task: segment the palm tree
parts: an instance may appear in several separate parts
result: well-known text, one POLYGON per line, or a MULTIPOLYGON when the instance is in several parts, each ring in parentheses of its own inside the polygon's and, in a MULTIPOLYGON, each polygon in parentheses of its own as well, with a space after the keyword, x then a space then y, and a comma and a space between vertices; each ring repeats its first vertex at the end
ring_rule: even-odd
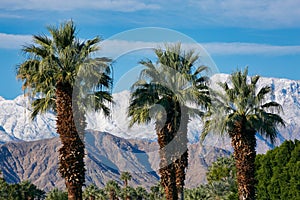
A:
POLYGON ((136 189, 136 192, 137 198, 135 199, 139 200, 148 199, 149 195, 146 189, 140 186, 139 185, 136 189))
POLYGON ((97 200, 107 200, 107 196, 104 189, 100 189, 98 195, 97 196, 97 200))
POLYGON ((109 197, 109 200, 118 200, 118 197, 117 196, 120 191, 120 187, 116 181, 112 180, 111 180, 107 182, 105 187, 105 191, 106 191, 109 197))
POLYGON ((128 180, 129 182, 132 178, 132 175, 128 172, 122 172, 121 175, 121 180, 125 181, 124 182, 124 186, 125 188, 128 187, 128 180))
POLYGON ((141 71, 140 78, 132 87, 133 91, 131 95, 131 100, 128 113, 131 118, 130 126, 136 123, 149 123, 153 118, 155 121, 155 128, 160 148, 160 167, 159 171, 161 178, 161 183, 164 187, 167 199, 174 199, 183 198, 183 191, 185 176, 185 170, 188 164, 187 133, 187 125, 190 117, 204 114, 197 108, 192 108, 188 106, 192 104, 198 106, 207 104, 209 100, 207 88, 205 84, 205 78, 200 75, 207 68, 203 66, 197 67, 194 66, 200 57, 192 51, 184 52, 181 48, 180 43, 173 46, 166 45, 166 50, 156 49, 155 53, 158 59, 156 65, 150 60, 146 60, 139 62, 146 68, 141 71))
POLYGON ((105 58, 92 58, 91 54, 99 49, 97 45, 100 41, 99 37, 81 42, 75 37, 76 29, 72 21, 70 21, 62 24, 59 28, 53 27, 47 27, 52 37, 50 38, 44 35, 34 35, 33 40, 34 44, 25 46, 22 50, 28 57, 17 69, 17 77, 23 81, 23 89, 35 98, 32 103, 32 119, 38 114, 51 110, 55 112, 57 117, 56 124, 57 129, 62 145, 59 151, 59 172, 65 180, 69 200, 82 200, 82 187, 85 181, 84 148, 83 138, 85 126, 85 112, 84 108, 92 108, 96 110, 103 110, 105 115, 109 115, 109 109, 104 102, 111 102, 112 98, 108 90, 111 85, 109 59, 105 58))
POLYGON ((149 195, 150 200, 155 200, 160 199, 158 200, 163 200, 167 199, 165 197, 164 189, 161 184, 162 183, 157 183, 157 184, 151 187, 150 190, 151 191, 149 195))
POLYGON ((8 186, 9 191, 7 193, 6 199, 11 200, 21 200, 25 199, 24 196, 22 189, 19 184, 12 184, 8 186))
POLYGON ((214 182, 213 182, 203 186, 203 187, 205 191, 206 197, 205 199, 210 200, 229 200, 233 199, 232 196, 233 194, 231 190, 230 192, 230 186, 228 183, 221 181, 216 181, 214 182))
MULTIPOLYGON (((132 177, 132 175, 128 172, 122 172, 121 175, 121 180, 125 181, 124 182, 124 191, 127 191, 128 183, 128 181, 130 181, 132 177)), ((126 199, 130 199, 130 196, 126 195, 126 199)), ((126 192, 125 192, 126 194, 128 193, 126 192)))
POLYGON ((85 189, 83 193, 83 195, 84 199, 91 200, 96 200, 100 191, 97 187, 96 185, 92 184, 87 187, 85 189))
POLYGON ((45 192, 42 190, 38 189, 36 185, 33 184, 29 181, 28 180, 21 182, 19 185, 19 187, 21 191, 22 195, 22 199, 28 200, 39 199, 44 199, 45 195, 45 192))
POLYGON ((284 125, 283 119, 276 112, 278 113, 282 111, 281 105, 273 101, 266 101, 266 97, 271 91, 271 86, 264 86, 259 91, 256 85, 260 77, 258 76, 253 76, 250 81, 247 81, 248 68, 243 71, 234 72, 230 77, 230 83, 219 83, 223 92, 214 92, 212 103, 205 117, 206 120, 202 134, 202 141, 212 130, 224 136, 224 133, 228 134, 231 139, 231 144, 234 150, 235 163, 237 172, 238 192, 240 200, 251 200, 255 199, 255 168, 254 164, 256 155, 256 140, 255 135, 258 133, 268 138, 273 144, 278 132, 278 125, 284 125))
POLYGON ((206 176, 208 183, 211 183, 215 181, 231 182, 234 183, 236 179, 236 174, 235 161, 233 156, 232 155, 229 157, 221 157, 217 158, 217 161, 213 162, 211 166, 208 167, 208 171, 206 174, 206 176))
POLYGON ((57 188, 55 188, 52 190, 48 193, 47 192, 46 199, 47 200, 66 200, 68 199, 68 195, 67 192, 62 191, 57 188))
POLYGON ((5 180, 3 176, 2 171, 0 171, 0 199, 8 199, 9 186, 7 182, 5 180))
POLYGON ((127 186, 129 187, 122 188, 122 190, 120 192, 119 197, 121 197, 121 199, 126 200, 130 200, 137 199, 137 195, 136 191, 133 187, 127 186))
POLYGON ((107 196, 104 189, 99 189, 99 192, 97 194, 97 200, 107 200, 107 196))

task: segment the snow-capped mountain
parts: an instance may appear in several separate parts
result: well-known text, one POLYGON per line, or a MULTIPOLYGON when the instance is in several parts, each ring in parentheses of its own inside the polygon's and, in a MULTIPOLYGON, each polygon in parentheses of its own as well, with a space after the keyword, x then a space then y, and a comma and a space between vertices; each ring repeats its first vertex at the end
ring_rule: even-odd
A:
MULTIPOLYGON (((0 142, 2 143, 13 140, 22 140, 29 141, 43 139, 57 136, 55 128, 55 115, 51 112, 42 115, 38 115, 33 121, 30 118, 31 109, 28 97, 20 96, 13 100, 6 100, 0 97, 0 142)), ((111 106, 112 112, 110 117, 106 118, 101 113, 89 113, 87 116, 87 129, 107 132, 126 139, 133 138, 141 138, 154 140, 156 137, 153 124, 143 125, 135 125, 131 128, 128 128, 129 122, 127 115, 127 108, 129 103, 130 91, 124 91, 122 92, 113 94, 114 102, 111 106)), ((278 144, 287 139, 300 139, 300 81, 288 80, 289 79, 266 78, 262 77, 257 85, 260 87, 271 85, 273 90, 272 94, 269 98, 276 101, 282 105, 284 110, 283 118, 286 122, 286 128, 280 128, 280 133, 278 137, 278 144)), ((190 142, 197 142, 202 128, 202 123, 200 119, 196 118, 191 120, 188 126, 189 132, 188 134, 190 142)), ((260 152, 264 152, 272 146, 262 138, 258 137, 258 148, 260 152)), ((214 137, 214 139, 208 139, 207 144, 216 145, 220 142, 230 149, 230 143, 226 140, 214 137)), ((211 79, 212 83, 221 81, 222 83, 228 79, 228 75, 224 74, 216 74, 211 79)))
POLYGON ((4 143, 8 141, 18 141, 18 139, 11 135, 5 132, 4 128, 1 126, 0 127, 0 137, 1 139, 0 144, 4 143))
MULTIPOLYGON (((47 113, 43 115, 38 116, 32 121, 30 116, 31 114, 30 103, 27 97, 19 96, 13 100, 8 100, 0 99, 0 127, 2 127, 2 132, 1 136, 6 133, 11 139, 10 140, 23 140, 27 141, 36 140, 53 137, 57 135, 55 132, 55 117, 52 113, 47 113)), ((9 140, 5 140, 1 137, 1 142, 9 141, 9 140)))

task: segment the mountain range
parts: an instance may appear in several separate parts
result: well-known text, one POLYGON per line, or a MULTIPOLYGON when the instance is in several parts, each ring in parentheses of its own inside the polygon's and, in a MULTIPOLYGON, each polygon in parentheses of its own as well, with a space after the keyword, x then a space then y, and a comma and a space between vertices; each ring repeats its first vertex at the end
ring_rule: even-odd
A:
MULTIPOLYGON (((133 139, 128 140, 103 132, 88 130, 86 133, 85 146, 86 144, 86 155, 85 159, 86 167, 86 185, 93 183, 99 187, 103 187, 107 181, 113 179, 122 184, 120 177, 121 172, 126 171, 132 173, 132 180, 129 185, 136 187, 142 185, 148 189, 159 181, 158 170, 159 161, 158 146, 156 142, 147 140, 133 139)), ((56 187, 64 189, 64 181, 60 176, 58 172, 58 150, 60 146, 59 138, 55 137, 53 138, 27 142, 10 142, 0 145, 0 168, 6 181, 10 183, 15 183, 24 180, 29 180, 40 188, 42 188, 47 191, 56 187)), ((196 187, 198 184, 206 181, 205 176, 208 166, 220 156, 229 156, 230 152, 220 148, 210 147, 206 147, 199 144, 189 144, 189 156, 190 162, 187 172, 186 187, 196 187)))
MULTIPOLYGON (((119 175, 121 171, 135 172, 132 185, 142 184, 148 187, 158 180, 157 170, 159 161, 157 150, 156 136, 153 123, 145 125, 135 125, 128 129, 129 121, 127 114, 127 108, 129 104, 130 92, 124 91, 113 94, 114 104, 110 105, 112 111, 110 116, 106 118, 99 112, 88 112, 87 117, 87 133, 86 137, 87 155, 86 159, 87 167, 87 184, 92 182, 102 186, 108 178, 119 180, 119 175)), ((54 186, 63 187, 63 181, 57 173, 57 150, 60 144, 55 128, 55 113, 49 112, 38 116, 32 121, 30 117, 31 111, 29 97, 21 95, 12 100, 6 100, 0 96, 0 150, 0 166, 6 179, 10 182, 15 182, 26 179, 30 179, 39 186, 48 189, 54 186)), ((192 187, 205 181, 205 173, 209 164, 215 160, 217 156, 228 155, 231 150, 229 138, 210 135, 202 145, 198 144, 203 122, 198 117, 190 120, 188 127, 188 132, 190 155, 190 166, 187 172, 187 186, 192 187)), ((268 100, 275 100, 283 106, 283 112, 282 116, 286 123, 286 127, 281 127, 275 145, 279 145, 285 140, 300 139, 300 81, 284 79, 262 77, 258 83, 258 88, 268 85, 272 87, 272 94, 268 96, 268 100)), ((258 144, 257 149, 258 153, 263 153, 275 147, 269 141, 257 135, 258 144)), ((228 75, 224 74, 216 74, 211 79, 211 83, 227 81, 228 75)))
MULTIPOLYGON (((56 119, 53 112, 48 112, 38 116, 33 120, 30 119, 31 110, 29 97, 21 95, 12 100, 6 100, 0 96, 0 143, 4 143, 8 141, 31 141, 55 137, 57 136, 55 127, 56 119)), ((127 139, 139 138, 142 139, 155 140, 156 136, 153 123, 146 125, 135 125, 129 129, 129 120, 127 116, 127 108, 129 104, 130 91, 121 91, 123 92, 113 94, 114 104, 110 105, 112 111, 110 117, 105 118, 101 112, 89 112, 87 116, 87 129, 107 132, 119 137, 127 139)), ((286 127, 280 129, 276 145, 280 144, 287 139, 299 139, 300 117, 300 81, 284 79, 262 77, 258 83, 258 87, 269 85, 272 87, 272 93, 267 99, 274 100, 281 104, 284 112, 282 115, 286 123, 286 127)), ((199 137, 202 127, 202 121, 198 117, 190 120, 188 127, 188 135, 190 143, 195 143, 199 141, 199 137)), ((268 149, 272 148, 268 142, 259 137, 258 152, 264 152, 268 149)), ((216 74, 211 79, 212 83, 225 81, 229 78, 227 74, 216 74)))

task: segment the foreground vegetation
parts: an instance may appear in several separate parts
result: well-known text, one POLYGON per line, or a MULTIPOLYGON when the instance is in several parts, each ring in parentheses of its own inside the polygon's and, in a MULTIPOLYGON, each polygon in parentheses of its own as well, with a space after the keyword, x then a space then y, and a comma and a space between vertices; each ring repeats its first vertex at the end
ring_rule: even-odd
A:
MULTIPOLYGON (((256 166, 256 173, 255 177, 257 181, 256 192, 256 199, 261 200, 276 200, 280 199, 285 200, 292 200, 300 199, 300 141, 296 140, 294 141, 286 141, 281 145, 263 155, 258 155, 255 162, 256 166)), ((203 184, 196 188, 190 189, 185 188, 184 197, 187 200, 238 200, 238 194, 235 161, 234 156, 218 158, 208 169, 207 176, 207 184, 203 184)), ((91 200, 165 200, 165 195, 163 187, 158 183, 147 190, 140 186, 134 188, 130 186, 131 174, 127 172, 123 172, 120 177, 123 183, 119 183, 113 180, 107 182, 105 188, 99 188, 92 184, 85 188, 83 194, 84 199, 91 200)), ((33 199, 60 200, 68 200, 67 192, 59 190, 56 188, 46 194, 45 192, 39 189, 28 181, 25 181, 18 184, 7 184, 2 177, 0 180, 0 200, 26 200, 33 199)))

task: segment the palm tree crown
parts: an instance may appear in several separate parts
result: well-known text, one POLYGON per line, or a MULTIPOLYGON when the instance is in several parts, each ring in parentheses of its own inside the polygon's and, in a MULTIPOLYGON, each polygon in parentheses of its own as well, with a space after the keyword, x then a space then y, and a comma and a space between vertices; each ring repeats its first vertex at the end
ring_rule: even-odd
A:
MULTIPOLYGON (((22 50, 28 56, 27 60, 17 67, 17 78, 23 81, 23 89, 28 91, 29 94, 34 97, 39 97, 32 102, 33 110, 32 115, 33 119, 38 113, 43 113, 49 110, 56 111, 55 98, 55 91, 58 83, 62 83, 73 87, 81 85, 81 88, 88 88, 89 90, 102 88, 101 91, 94 92, 94 99, 100 99, 99 104, 93 108, 102 109, 107 116, 109 110, 102 101, 112 101, 108 91, 112 84, 112 80, 110 76, 110 67, 108 64, 111 60, 105 57, 99 58, 91 58, 91 54, 99 50, 99 46, 97 44, 102 40, 98 37, 82 42, 81 42, 76 37, 76 28, 73 22, 69 20, 69 22, 64 23, 58 28, 51 26, 47 27, 52 37, 52 39, 45 35, 33 35, 33 41, 35 44, 25 46, 22 50), (84 78, 85 84, 79 83, 84 78), (92 81, 87 82, 88 80, 88 76, 92 81)), ((86 90, 84 94, 88 94, 86 90)), ((94 104, 86 104, 89 105, 96 105, 94 104)))
POLYGON ((213 130, 218 133, 223 134, 225 133, 232 134, 236 133, 232 130, 236 127, 237 123, 244 122, 245 130, 252 130, 270 139, 273 144, 278 132, 277 125, 284 125, 283 119, 273 111, 281 113, 283 109, 280 104, 274 101, 267 101, 266 99, 268 94, 270 94, 272 90, 270 86, 263 86, 257 93, 257 84, 260 78, 258 75, 251 77, 250 82, 247 81, 248 68, 243 71, 245 72, 240 71, 233 73, 230 77, 231 84, 226 82, 222 83, 218 83, 221 88, 224 92, 216 91, 211 92, 213 97, 209 112, 207 112, 205 118, 207 119, 202 134, 202 139, 204 139, 209 132, 213 130))
MULTIPOLYGON (((139 80, 132 86, 133 91, 132 96, 132 100, 129 109, 129 115, 131 118, 130 124, 131 126, 136 123, 149 123, 152 117, 158 120, 162 117, 160 109, 154 109, 154 105, 161 105, 167 110, 172 108, 169 101, 180 103, 182 105, 194 104, 201 105, 206 105, 209 101, 207 87, 204 83, 206 79, 200 74, 209 68, 205 66, 200 66, 196 68, 194 66, 199 57, 194 51, 182 52, 180 43, 176 45, 172 46, 166 45, 166 50, 156 49, 155 53, 158 58, 157 64, 155 64, 150 60, 143 60, 139 63, 146 67, 141 71, 139 80), (151 111, 158 113, 155 117, 153 116, 151 111)), ((198 110, 200 109, 194 109, 190 106, 189 112, 192 116, 197 115, 202 116, 203 113, 198 110)))
POLYGON ((121 175, 121 180, 125 181, 124 182, 124 187, 127 187, 128 185, 128 180, 129 182, 132 178, 132 175, 128 172, 122 172, 121 175))

